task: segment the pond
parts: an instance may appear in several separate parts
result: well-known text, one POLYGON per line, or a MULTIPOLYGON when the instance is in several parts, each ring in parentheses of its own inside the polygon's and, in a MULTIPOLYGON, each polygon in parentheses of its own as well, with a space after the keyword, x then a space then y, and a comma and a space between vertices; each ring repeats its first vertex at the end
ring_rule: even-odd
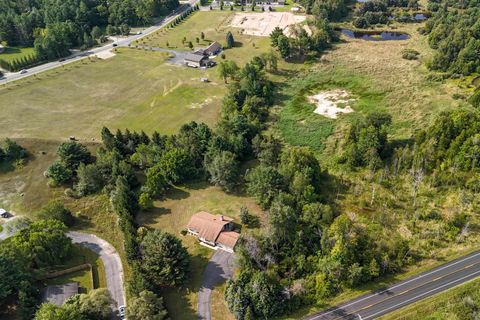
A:
POLYGON ((376 31, 354 31, 347 29, 341 29, 342 34, 350 38, 360 39, 368 41, 380 41, 401 40, 405 40, 409 38, 408 34, 400 32, 376 31))
POLYGON ((428 16, 426 14, 422 13, 416 13, 413 18, 416 21, 422 21, 428 19, 428 16))

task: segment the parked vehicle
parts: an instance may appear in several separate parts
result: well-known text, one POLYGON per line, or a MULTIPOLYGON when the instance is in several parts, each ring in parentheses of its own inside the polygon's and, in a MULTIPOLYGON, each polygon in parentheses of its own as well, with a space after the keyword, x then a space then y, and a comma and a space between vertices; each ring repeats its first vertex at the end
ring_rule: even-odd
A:
POLYGON ((25 69, 24 69, 20 71, 20 74, 25 74, 29 71, 25 69))
POLYGON ((118 314, 121 319, 125 319, 126 313, 126 307, 123 305, 119 307, 118 310, 118 314))

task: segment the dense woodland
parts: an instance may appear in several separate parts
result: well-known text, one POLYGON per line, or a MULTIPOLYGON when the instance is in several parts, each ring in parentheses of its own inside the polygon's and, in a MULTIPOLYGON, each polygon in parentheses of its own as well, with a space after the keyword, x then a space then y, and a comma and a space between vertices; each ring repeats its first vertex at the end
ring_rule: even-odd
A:
MULTIPOLYGON (((241 320, 266 319, 296 310, 305 305, 321 304, 342 291, 402 270, 406 266, 426 256, 426 252, 433 247, 461 241, 474 220, 472 214, 480 188, 480 112, 472 107, 440 113, 431 125, 402 142, 391 139, 392 116, 385 113, 371 113, 357 116, 342 137, 332 163, 321 163, 317 154, 307 148, 286 145, 270 127, 270 108, 275 102, 277 87, 268 79, 268 73, 278 71, 275 53, 255 57, 242 68, 229 60, 219 63, 220 74, 228 84, 228 91, 222 103, 221 118, 213 129, 196 121, 186 124, 174 135, 101 129, 102 144, 93 155, 86 146, 74 141, 63 143, 57 149, 58 159, 44 172, 50 186, 65 186, 65 195, 76 198, 101 193, 110 196, 112 210, 117 214, 131 271, 127 284, 129 319, 166 319, 168 315, 161 297, 163 290, 180 286, 188 280, 190 257, 177 236, 158 230, 147 230, 136 223, 136 213, 153 206, 153 200, 162 198, 170 187, 192 180, 205 179, 227 192, 245 191, 264 209, 266 224, 258 234, 243 233, 236 249, 239 269, 234 279, 228 282, 225 294, 227 305, 236 318, 241 320), (341 192, 360 198, 371 194, 370 202, 352 204, 373 213, 371 217, 344 211, 339 196, 341 192), (453 193, 461 199, 462 206, 446 215, 441 213, 435 196, 453 193), (400 222, 412 231, 411 239, 398 231, 400 222), (436 230, 418 228, 419 224, 432 222, 436 230), (240 169, 248 162, 251 168, 245 172, 240 169)), ((35 276, 68 258, 72 245, 64 233, 66 226, 75 225, 75 219, 62 204, 53 202, 35 214, 39 221, 27 224, 0 253, 0 273, 10 275, 1 279, 0 302, 14 295, 24 319, 103 319, 105 308, 89 308, 90 295, 76 297, 61 307, 39 305, 35 276)), ((475 28, 480 27, 476 1, 462 2, 462 12, 455 9, 461 5, 453 0, 434 8, 437 12, 425 28, 431 45, 438 50, 431 68, 467 74, 479 71, 478 39, 475 28)), ((315 31, 311 37, 302 29, 296 30, 296 37, 289 38, 276 29, 271 36, 272 45, 286 60, 312 53, 317 55, 337 39, 327 22, 345 16, 345 2, 340 1, 310 1, 303 4, 316 16, 315 31)), ((163 8, 164 3, 149 8, 147 15, 120 10, 122 1, 115 1, 104 11, 100 10, 101 2, 83 4, 91 14, 80 34, 93 26, 100 26, 142 23, 163 8)), ((0 151, 0 160, 15 161, 25 157, 26 151, 8 139, 0 151)), ((363 6, 364 14, 383 11, 383 6, 415 6, 416 2, 376 2, 363 6)), ((47 29, 52 25, 77 25, 79 20, 57 22, 39 24, 47 29)), ((108 302, 108 293, 91 293, 95 300, 108 302)), ((478 89, 470 101, 475 106, 480 105, 478 89)), ((8 7, 10 16, 22 16, 17 9, 8 7)), ((248 212, 241 212, 247 222, 248 212)))
POLYGON ((70 48, 83 46, 88 47, 92 46, 94 40, 99 38, 106 29, 109 33, 124 32, 129 30, 129 26, 141 25, 149 23, 151 18, 169 12, 180 4, 175 0, 164 1, 160 0, 87 0, 68 0, 64 1, 48 0, 32 0, 18 1, 0 0, 0 42, 5 42, 10 46, 35 46, 37 55, 43 59, 52 59, 68 55, 70 48))
POLYGON ((437 51, 430 65, 431 69, 447 72, 467 75, 480 72, 480 3, 475 0, 468 1, 456 0, 443 1, 437 0, 430 0, 428 7, 431 10, 436 12, 432 18, 427 21, 424 32, 428 34, 428 40, 431 47, 437 51))

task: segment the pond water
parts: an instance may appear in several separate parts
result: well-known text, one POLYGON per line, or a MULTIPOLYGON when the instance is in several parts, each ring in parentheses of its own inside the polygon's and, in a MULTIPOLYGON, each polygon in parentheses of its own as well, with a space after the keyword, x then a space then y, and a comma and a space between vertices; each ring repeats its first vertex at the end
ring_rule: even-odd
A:
POLYGON ((418 21, 422 21, 428 19, 428 16, 423 13, 416 13, 413 18, 414 18, 414 20, 418 21))
POLYGON ((375 31, 354 31, 347 29, 341 29, 342 34, 350 38, 360 39, 368 41, 382 41, 401 40, 405 40, 409 38, 408 34, 400 32, 389 32, 383 31, 385 32, 375 31))

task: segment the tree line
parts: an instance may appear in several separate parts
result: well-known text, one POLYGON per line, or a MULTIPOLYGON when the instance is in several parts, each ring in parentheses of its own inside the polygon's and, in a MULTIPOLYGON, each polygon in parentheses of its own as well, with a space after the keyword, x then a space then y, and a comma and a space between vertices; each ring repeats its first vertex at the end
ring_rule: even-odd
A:
POLYGON ((467 75, 480 72, 480 55, 478 54, 480 49, 480 9, 478 5, 478 1, 463 1, 451 0, 447 1, 433 0, 429 0, 429 8, 436 13, 426 22, 424 31, 428 36, 428 42, 431 48, 435 49, 435 54, 429 65, 430 69, 446 72, 467 75))
POLYGON ((314 56, 319 54, 331 47, 331 44, 339 40, 334 31, 327 19, 316 19, 312 27, 314 31, 310 33, 301 25, 295 25, 290 27, 290 33, 288 36, 284 34, 283 30, 277 27, 273 30, 270 36, 272 47, 277 49, 283 59, 288 60, 288 59, 303 58, 307 56, 314 56))
POLYGON ((34 46, 38 59, 53 59, 69 55, 69 49, 75 47, 89 47, 93 45, 94 36, 104 28, 118 28, 125 26, 143 25, 149 23, 152 17, 168 13, 179 5, 178 0, 112 0, 108 1, 104 0, 69 0, 65 1, 37 0, 16 1, 0 0, 0 42, 5 42, 10 46, 23 46, 27 47, 34 46))
MULTIPOLYGON (((69 186, 65 193, 73 197, 79 197, 100 192, 110 195, 112 207, 119 217, 119 225, 124 237, 124 246, 127 258, 132 268, 131 276, 127 283, 128 295, 133 299, 144 299, 148 297, 161 302, 161 294, 165 288, 178 286, 184 283, 188 277, 189 269, 189 256, 179 239, 172 235, 158 230, 152 231, 141 228, 136 224, 135 215, 139 210, 151 207, 154 200, 163 196, 172 185, 195 179, 207 179, 227 191, 233 191, 239 183, 239 162, 251 158, 254 152, 252 144, 255 137, 264 127, 267 115, 267 109, 273 98, 272 85, 265 75, 265 66, 255 59, 237 72, 231 85, 230 95, 225 97, 221 119, 213 131, 206 125, 192 122, 181 127, 177 135, 166 136, 155 132, 150 136, 144 133, 118 130, 113 134, 108 128, 103 128, 101 133, 103 146, 98 149, 94 157, 87 147, 75 141, 64 142, 57 149, 58 158, 45 172, 49 184, 69 186), (146 178, 144 183, 140 185, 136 174, 143 174, 146 178)), ((160 313, 167 315, 161 303, 150 310, 164 310, 160 313)), ((134 319, 139 316, 128 309, 129 318, 134 319)))
MULTIPOLYGON (((389 22, 389 18, 395 16, 394 8, 413 9, 418 9, 419 5, 417 0, 375 0, 371 1, 362 2, 355 11, 356 17, 352 24, 357 28, 367 28, 379 24, 386 24, 389 22)), ((404 13, 400 17, 396 17, 402 22, 407 22, 412 20, 404 13)))

